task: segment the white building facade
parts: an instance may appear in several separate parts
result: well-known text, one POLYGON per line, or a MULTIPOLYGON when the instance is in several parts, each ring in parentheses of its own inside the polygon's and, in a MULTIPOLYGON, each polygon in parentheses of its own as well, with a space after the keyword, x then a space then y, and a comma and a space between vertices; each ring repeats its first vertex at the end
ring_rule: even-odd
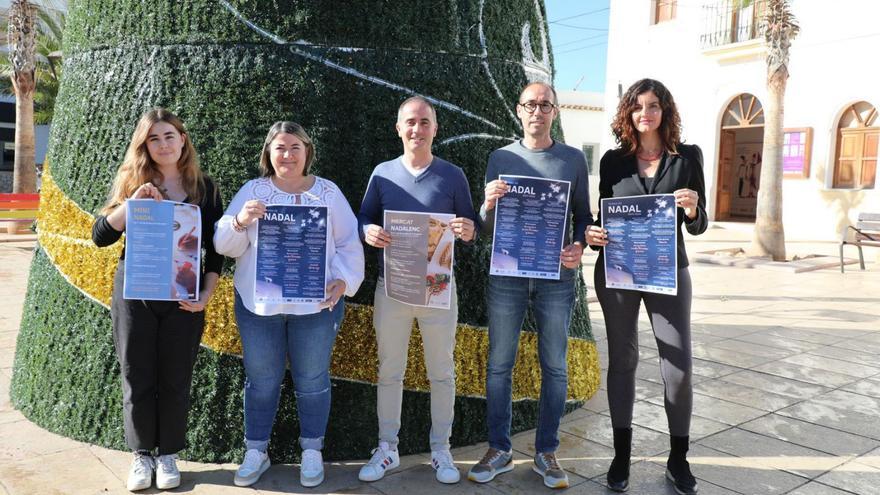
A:
MULTIPOLYGON (((639 79, 649 77, 662 81, 673 94, 682 118, 684 142, 698 144, 703 149, 708 212, 712 220, 754 221, 763 139, 763 104, 766 99, 766 52, 760 26, 766 0, 611 0, 605 107, 605 130, 600 148, 609 149, 615 145, 608 126, 618 105, 620 92, 639 79)), ((784 154, 783 219, 787 240, 809 239, 836 240, 846 225, 853 223, 860 211, 880 212, 880 193, 876 187, 878 147, 880 143, 880 64, 875 63, 880 42, 880 3, 875 0, 840 0, 832 5, 812 0, 791 0, 791 8, 802 30, 791 46, 790 75, 786 92, 784 124, 787 143, 784 154)))
POLYGON ((586 158, 589 177, 591 207, 594 211, 598 211, 598 177, 599 161, 603 152, 608 149, 607 144, 603 147, 602 142, 607 129, 604 112, 604 97, 601 93, 580 91, 558 90, 560 117, 565 143, 583 151, 586 158))

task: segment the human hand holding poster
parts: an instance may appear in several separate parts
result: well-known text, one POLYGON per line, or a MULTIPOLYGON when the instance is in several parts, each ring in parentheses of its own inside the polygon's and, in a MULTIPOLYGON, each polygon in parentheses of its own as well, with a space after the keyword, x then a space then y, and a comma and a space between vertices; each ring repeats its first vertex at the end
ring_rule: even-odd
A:
POLYGON ((675 199, 673 193, 601 199, 602 227, 607 230, 609 243, 604 247, 604 266, 607 287, 673 295, 677 294, 677 249, 676 234, 677 224, 675 199))
POLYGON ((497 201, 490 270, 490 274, 520 277, 559 279, 560 267, 560 253, 563 248, 569 197, 570 182, 529 177, 502 175, 498 177, 509 185, 509 191, 497 201))
POLYGON ((452 283, 454 260, 454 244, 455 238, 449 223, 456 216, 451 214, 410 212, 388 210, 384 211, 384 228, 391 236, 391 244, 384 248, 384 275, 386 296, 409 305, 449 309, 451 304, 452 283))
POLYGON ((124 266, 125 273, 123 293, 124 299, 159 300, 197 300, 199 296, 201 241, 201 216, 199 207, 191 204, 149 199, 131 199, 126 201, 126 254, 124 266))
POLYGON ((258 220, 256 243, 257 249, 254 290, 254 301, 258 303, 274 304, 297 303, 320 303, 326 299, 327 244, 328 226, 328 208, 324 206, 286 205, 267 205, 264 217, 258 220))

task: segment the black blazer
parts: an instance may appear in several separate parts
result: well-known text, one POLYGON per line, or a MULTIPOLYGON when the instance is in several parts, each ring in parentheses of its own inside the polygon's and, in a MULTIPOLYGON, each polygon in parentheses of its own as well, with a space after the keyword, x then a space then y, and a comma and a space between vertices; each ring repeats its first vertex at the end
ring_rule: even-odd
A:
MULTIPOLYGON (((635 154, 627 155, 625 151, 620 149, 609 150, 603 156, 600 163, 600 182, 599 187, 600 199, 606 198, 652 194, 671 193, 679 189, 686 188, 696 191, 698 195, 697 215, 693 220, 687 219, 682 208, 677 210, 677 239, 678 267, 683 268, 689 265, 681 227, 683 223, 691 235, 699 235, 706 230, 708 223, 706 209, 705 188, 702 164, 702 153, 699 147, 695 145, 677 144, 678 154, 672 155, 667 152, 663 154, 650 189, 646 189, 638 174, 638 164, 635 154)), ((600 214, 595 224, 601 226, 601 207, 600 214)))

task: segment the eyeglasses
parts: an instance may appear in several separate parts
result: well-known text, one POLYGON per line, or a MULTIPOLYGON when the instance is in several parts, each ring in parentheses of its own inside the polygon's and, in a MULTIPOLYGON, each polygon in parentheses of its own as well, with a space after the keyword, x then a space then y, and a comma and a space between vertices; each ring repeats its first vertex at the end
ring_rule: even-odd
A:
POLYGON ((545 114, 549 113, 556 108, 555 104, 546 101, 539 103, 531 101, 517 103, 522 107, 529 113, 533 112, 539 107, 541 112, 545 114))

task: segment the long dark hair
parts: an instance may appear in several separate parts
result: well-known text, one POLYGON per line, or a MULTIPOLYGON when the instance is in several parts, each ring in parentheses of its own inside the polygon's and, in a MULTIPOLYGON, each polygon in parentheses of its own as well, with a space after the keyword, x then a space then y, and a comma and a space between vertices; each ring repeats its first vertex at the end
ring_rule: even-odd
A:
POLYGON ((681 142, 681 120, 674 100, 668 89, 660 81, 646 78, 638 81, 629 87, 625 94, 621 97, 616 114, 611 125, 612 131, 620 148, 625 150, 627 154, 635 154, 639 146, 639 133, 632 121, 632 114, 638 103, 638 96, 649 91, 653 92, 658 98, 662 113, 661 123, 658 132, 664 149, 671 154, 677 154, 677 144, 681 142))

